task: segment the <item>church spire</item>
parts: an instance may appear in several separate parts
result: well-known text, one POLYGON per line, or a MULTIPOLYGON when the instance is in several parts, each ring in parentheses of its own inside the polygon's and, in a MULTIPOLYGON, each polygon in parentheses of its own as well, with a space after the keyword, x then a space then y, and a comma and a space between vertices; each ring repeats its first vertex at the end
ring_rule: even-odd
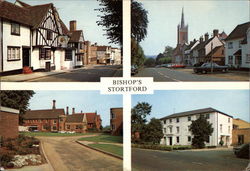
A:
POLYGON ((185 27, 184 23, 185 25, 184 18, 184 7, 182 7, 182 11, 181 24, 181 28, 184 28, 185 27))

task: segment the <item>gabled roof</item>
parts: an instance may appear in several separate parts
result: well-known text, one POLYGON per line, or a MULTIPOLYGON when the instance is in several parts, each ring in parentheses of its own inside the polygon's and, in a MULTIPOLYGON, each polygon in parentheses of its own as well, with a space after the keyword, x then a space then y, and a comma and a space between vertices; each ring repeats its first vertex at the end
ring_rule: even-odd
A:
POLYGON ((95 119, 97 115, 97 113, 84 113, 86 114, 87 122, 88 123, 95 123, 95 119))
POLYGON ((189 45, 187 46, 186 50, 189 50, 195 45, 198 40, 193 40, 195 41, 191 41, 189 45))
POLYGON ((70 38, 69 42, 71 43, 75 43, 79 42, 81 36, 83 31, 81 30, 77 30, 75 31, 71 31, 67 34, 71 37, 70 38))
POLYGON ((84 116, 84 114, 75 114, 71 115, 67 115, 66 120, 67 123, 78 123, 83 122, 84 116))
POLYGON ((23 7, 30 7, 30 5, 23 2, 19 0, 16 0, 16 2, 17 2, 23 7))
POLYGON ((250 22, 246 22, 248 23, 244 23, 236 26, 236 27, 228 36, 225 40, 225 41, 229 41, 230 40, 244 38, 248 29, 250 26, 250 22))
POLYGON ((218 112, 227 116, 231 117, 233 117, 227 114, 217 110, 213 108, 209 107, 210 108, 207 108, 195 110, 184 112, 183 112, 172 114, 168 116, 162 118, 159 120, 164 120, 169 118, 182 117, 192 115, 205 113, 214 112, 218 112))
POLYGON ((222 47, 224 46, 222 45, 220 46, 218 46, 212 49, 212 51, 211 51, 205 56, 210 57, 211 57, 211 54, 213 54, 217 52, 217 50, 218 50, 222 47))
POLYGON ((64 109, 48 109, 46 110, 30 110, 26 111, 26 113, 24 115, 24 119, 55 119, 59 117, 61 115, 65 115, 64 109))

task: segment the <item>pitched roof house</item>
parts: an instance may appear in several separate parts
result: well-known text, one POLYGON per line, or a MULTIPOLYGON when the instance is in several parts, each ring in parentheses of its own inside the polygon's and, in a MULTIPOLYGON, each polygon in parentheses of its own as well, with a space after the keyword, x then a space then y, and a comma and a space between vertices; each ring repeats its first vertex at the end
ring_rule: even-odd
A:
POLYGON ((99 131, 101 130, 101 126, 102 122, 100 115, 99 115, 96 113, 83 113, 86 115, 87 121, 87 129, 90 130, 95 130, 99 131))

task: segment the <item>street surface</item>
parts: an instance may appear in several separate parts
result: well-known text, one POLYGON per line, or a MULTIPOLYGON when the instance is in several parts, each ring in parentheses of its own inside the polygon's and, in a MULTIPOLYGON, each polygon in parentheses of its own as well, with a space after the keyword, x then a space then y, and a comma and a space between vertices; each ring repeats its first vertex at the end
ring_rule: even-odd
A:
POLYGON ((244 170, 248 166, 249 160, 236 158, 233 153, 232 149, 211 150, 197 151, 173 151, 175 152, 157 151, 140 149, 132 148, 132 167, 134 171, 157 171, 171 171, 178 170, 182 171, 187 170, 197 170, 202 171, 206 170, 215 171, 237 171, 244 170))
POLYGON ((122 75, 122 70, 120 64, 119 66, 115 65, 114 66, 110 65, 106 65, 100 66, 102 65, 98 66, 94 66, 90 68, 86 69, 80 69, 74 70, 70 72, 54 75, 49 76, 35 79, 30 80, 30 82, 100 82, 100 78, 103 77, 121 77, 122 75))
POLYGON ((249 81, 249 74, 248 72, 240 73, 240 74, 236 72, 220 73, 216 73, 210 74, 212 73, 204 74, 195 74, 192 69, 178 69, 158 68, 144 68, 139 71, 140 72, 134 76, 137 77, 153 77, 155 82, 173 82, 192 81, 249 81))
POLYGON ((89 170, 93 171, 98 170, 104 171, 108 170, 117 171, 123 171, 123 161, 96 151, 83 146, 75 142, 75 141, 81 137, 36 137, 41 140, 44 151, 49 161, 47 161, 51 164, 55 171, 82 171, 89 170))

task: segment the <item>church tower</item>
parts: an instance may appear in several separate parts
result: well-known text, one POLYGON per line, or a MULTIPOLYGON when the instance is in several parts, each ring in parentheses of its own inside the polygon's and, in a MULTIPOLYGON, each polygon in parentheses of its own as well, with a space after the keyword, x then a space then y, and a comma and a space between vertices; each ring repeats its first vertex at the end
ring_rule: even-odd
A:
POLYGON ((188 43, 188 25, 185 25, 184 16, 184 9, 182 8, 181 22, 182 23, 178 25, 177 28, 177 35, 178 39, 177 41, 177 45, 180 45, 178 44, 182 45, 186 43, 188 43))

